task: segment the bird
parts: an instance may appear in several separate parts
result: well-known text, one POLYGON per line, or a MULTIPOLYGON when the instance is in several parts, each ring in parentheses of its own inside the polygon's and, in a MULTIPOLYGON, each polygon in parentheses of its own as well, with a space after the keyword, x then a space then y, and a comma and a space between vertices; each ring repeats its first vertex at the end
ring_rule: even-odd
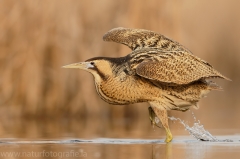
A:
POLYGON ((221 90, 223 89, 211 80, 214 78, 219 78, 227 80, 231 80, 214 69, 212 65, 196 56, 189 50, 179 43, 153 31, 142 29, 136 29, 119 27, 109 30, 103 37, 103 41, 116 42, 128 46, 132 51, 124 57, 97 57, 91 58, 83 62, 79 62, 63 66, 63 68, 75 68, 87 71, 93 75, 97 92, 101 99, 110 104, 117 105, 125 105, 146 102, 150 104, 149 111, 149 117, 152 124, 156 126, 155 117, 161 120, 162 127, 166 130, 166 137, 165 142, 167 143, 172 141, 173 137, 168 124, 168 111, 173 110, 182 111, 186 111, 191 107, 198 108, 198 103, 200 99, 204 97, 212 90, 221 90))

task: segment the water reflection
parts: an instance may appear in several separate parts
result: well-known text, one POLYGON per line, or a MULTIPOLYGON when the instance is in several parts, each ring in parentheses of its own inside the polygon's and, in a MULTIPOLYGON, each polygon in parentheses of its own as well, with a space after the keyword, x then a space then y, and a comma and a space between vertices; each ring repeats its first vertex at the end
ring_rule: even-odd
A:
MULTIPOLYGON (((34 140, 30 141, 24 140, 10 140, 0 143, 0 158, 24 158, 28 157, 35 158, 93 158, 110 159, 114 158, 119 159, 125 158, 150 159, 177 159, 181 158, 192 159, 207 159, 216 158, 216 157, 220 159, 229 157, 233 158, 237 158, 240 154, 240 143, 238 139, 233 142, 207 142, 197 141, 191 138, 187 137, 177 137, 174 142, 166 144, 162 140, 154 139, 110 139, 106 138, 96 139, 75 139, 53 140, 34 140)), ((235 136, 235 137, 239 139, 239 136, 235 136)))
POLYGON ((172 150, 172 143, 166 143, 168 144, 158 145, 152 145, 152 159, 162 158, 167 159, 171 159, 173 157, 172 150))
POLYGON ((189 159, 195 158, 196 159, 202 159, 207 157, 208 152, 211 152, 212 145, 204 143, 205 142, 200 142, 196 143, 187 143, 184 147, 184 149, 186 153, 186 158, 189 159))

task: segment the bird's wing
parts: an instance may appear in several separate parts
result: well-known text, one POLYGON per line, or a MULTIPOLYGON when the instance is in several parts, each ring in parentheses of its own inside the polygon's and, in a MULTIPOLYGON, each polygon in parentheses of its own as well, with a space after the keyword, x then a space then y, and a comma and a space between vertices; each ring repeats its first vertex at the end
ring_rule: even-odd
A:
POLYGON ((154 80, 166 83, 177 84, 187 84, 198 80, 204 78, 209 78, 216 77, 225 79, 229 80, 229 79, 225 77, 215 70, 211 65, 197 57, 191 54, 183 52, 172 52, 170 53, 164 53, 154 57, 150 60, 148 59, 145 63, 145 61, 141 62, 136 68, 136 73, 141 76, 145 78, 154 80))
POLYGON ((103 36, 103 40, 106 41, 111 41, 119 43, 126 45, 134 51, 139 49, 146 48, 156 48, 161 49, 167 51, 186 51, 190 53, 192 53, 191 52, 177 42, 174 41, 158 33, 153 32, 148 30, 140 29, 134 29, 126 28, 118 27, 120 28, 115 28, 109 31, 103 36))

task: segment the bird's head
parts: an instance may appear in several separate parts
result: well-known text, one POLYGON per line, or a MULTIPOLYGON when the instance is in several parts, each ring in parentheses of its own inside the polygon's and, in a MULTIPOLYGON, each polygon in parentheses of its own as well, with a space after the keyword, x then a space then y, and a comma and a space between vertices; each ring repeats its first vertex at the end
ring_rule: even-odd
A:
POLYGON ((89 59, 84 62, 75 63, 63 66, 61 67, 66 68, 75 68, 84 70, 90 72, 94 77, 97 83, 103 80, 108 78, 108 77, 112 75, 112 64, 108 59, 101 57, 96 57, 94 58, 89 59))

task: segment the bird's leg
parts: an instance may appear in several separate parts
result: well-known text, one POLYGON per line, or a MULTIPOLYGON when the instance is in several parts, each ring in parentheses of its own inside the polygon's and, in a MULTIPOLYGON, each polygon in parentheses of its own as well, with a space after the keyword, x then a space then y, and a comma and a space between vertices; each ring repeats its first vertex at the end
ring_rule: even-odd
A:
POLYGON ((154 128, 154 124, 155 125, 160 128, 162 127, 160 126, 158 126, 156 120, 155 120, 157 116, 156 115, 152 108, 153 107, 148 107, 149 112, 149 116, 151 123, 151 124, 154 128))
POLYGON ((168 122, 168 118, 167 111, 166 109, 160 109, 156 107, 152 107, 153 110, 162 123, 163 127, 165 128, 167 137, 166 137, 165 141, 166 143, 171 142, 172 138, 173 138, 169 128, 168 122))
POLYGON ((149 118, 151 122, 151 124, 154 128, 154 126, 156 123, 155 124, 155 119, 156 115, 151 107, 148 107, 149 114, 149 118))

